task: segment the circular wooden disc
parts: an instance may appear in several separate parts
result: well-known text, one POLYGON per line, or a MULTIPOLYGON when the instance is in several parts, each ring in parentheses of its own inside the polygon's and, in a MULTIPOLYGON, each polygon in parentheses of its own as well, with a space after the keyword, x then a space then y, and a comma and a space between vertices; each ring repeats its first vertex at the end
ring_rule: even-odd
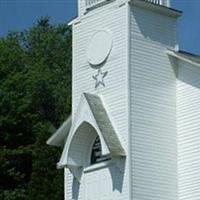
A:
POLYGON ((102 63, 106 60, 109 55, 112 48, 112 37, 110 33, 104 30, 99 30, 101 31, 96 32, 92 37, 88 46, 87 53, 88 58, 88 62, 92 65, 98 65, 102 63))

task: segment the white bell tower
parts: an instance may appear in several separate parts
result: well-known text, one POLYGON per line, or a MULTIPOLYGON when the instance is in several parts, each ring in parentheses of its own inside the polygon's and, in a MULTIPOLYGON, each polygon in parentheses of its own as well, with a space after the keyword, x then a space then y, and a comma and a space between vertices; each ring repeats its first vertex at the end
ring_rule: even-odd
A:
MULTIPOLYGON (((172 66, 171 61, 166 53, 168 49, 177 49, 176 26, 177 18, 181 15, 180 11, 170 8, 170 0, 79 0, 78 5, 79 10, 78 17, 71 22, 73 33, 73 62, 72 117, 64 123, 57 133, 66 139, 64 150, 58 166, 60 168, 65 168, 65 200, 174 200, 178 200, 177 191, 178 184, 177 179, 176 106, 176 69, 172 66)), ((60 141, 55 141, 56 135, 48 143, 59 143, 60 141)))

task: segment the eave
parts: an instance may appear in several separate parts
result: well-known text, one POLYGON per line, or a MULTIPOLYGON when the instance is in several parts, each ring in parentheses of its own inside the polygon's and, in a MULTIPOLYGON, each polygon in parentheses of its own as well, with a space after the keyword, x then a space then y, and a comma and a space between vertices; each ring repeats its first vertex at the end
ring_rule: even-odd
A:
POLYGON ((62 146, 64 145, 69 133, 71 127, 72 121, 72 119, 71 114, 68 118, 60 127, 47 141, 46 143, 51 146, 62 146))
MULTIPOLYGON (((116 1, 116 2, 118 6, 119 7, 126 3, 129 3, 138 7, 140 7, 146 9, 151 10, 158 13, 166 15, 173 17, 180 17, 182 15, 182 11, 175 9, 166 6, 153 3, 149 2, 146 0, 125 0, 121 1, 116 1)), ((70 26, 74 24, 79 23, 83 17, 87 16, 87 12, 86 11, 85 15, 81 16, 82 17, 78 16, 71 20, 68 24, 70 26)), ((117 9, 117 6, 116 7, 117 9)))
POLYGON ((192 65, 200 68, 200 56, 194 54, 188 53, 190 52, 180 51, 176 51, 168 49, 167 52, 168 55, 177 59, 188 63, 192 65))

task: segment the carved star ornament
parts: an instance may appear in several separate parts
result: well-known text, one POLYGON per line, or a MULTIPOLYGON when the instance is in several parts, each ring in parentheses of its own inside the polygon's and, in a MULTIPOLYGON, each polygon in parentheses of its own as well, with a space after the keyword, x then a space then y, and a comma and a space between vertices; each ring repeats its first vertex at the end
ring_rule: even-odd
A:
POLYGON ((105 87, 104 79, 107 75, 108 74, 107 70, 106 72, 102 72, 102 70, 100 69, 98 69, 98 73, 97 74, 93 76, 93 78, 95 81, 95 88, 98 88, 101 84, 101 86, 105 87))
POLYGON ((102 68, 111 51, 112 47, 112 37, 110 33, 106 30, 100 30, 96 32, 92 35, 92 36, 88 46, 87 53, 88 61, 92 68, 98 71, 97 72, 97 73, 91 77, 95 80, 95 89, 96 89, 101 86, 103 87, 107 86, 105 84, 104 78, 107 76, 108 72, 107 71, 103 72, 102 68))

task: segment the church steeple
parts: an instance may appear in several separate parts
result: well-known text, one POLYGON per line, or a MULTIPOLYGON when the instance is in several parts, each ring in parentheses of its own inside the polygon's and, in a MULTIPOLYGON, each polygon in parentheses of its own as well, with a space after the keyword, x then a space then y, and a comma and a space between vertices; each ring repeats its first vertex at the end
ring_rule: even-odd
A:
POLYGON ((112 199, 117 200, 149 199, 158 200, 177 200, 177 187, 178 183, 177 172, 177 148, 176 137, 177 133, 176 114, 176 73, 166 52, 170 49, 175 49, 177 45, 176 30, 177 19, 182 12, 169 8, 171 0, 79 0, 79 16, 71 22, 73 33, 72 116, 70 122, 71 126, 69 131, 67 120, 58 132, 61 136, 66 135, 64 151, 58 164, 58 168, 66 168, 65 173, 66 180, 65 185, 65 191, 66 199, 85 200, 103 199, 108 200, 112 199), (95 162, 96 158, 101 158, 101 163, 95 162), (94 145, 96 149, 94 153, 94 145))

